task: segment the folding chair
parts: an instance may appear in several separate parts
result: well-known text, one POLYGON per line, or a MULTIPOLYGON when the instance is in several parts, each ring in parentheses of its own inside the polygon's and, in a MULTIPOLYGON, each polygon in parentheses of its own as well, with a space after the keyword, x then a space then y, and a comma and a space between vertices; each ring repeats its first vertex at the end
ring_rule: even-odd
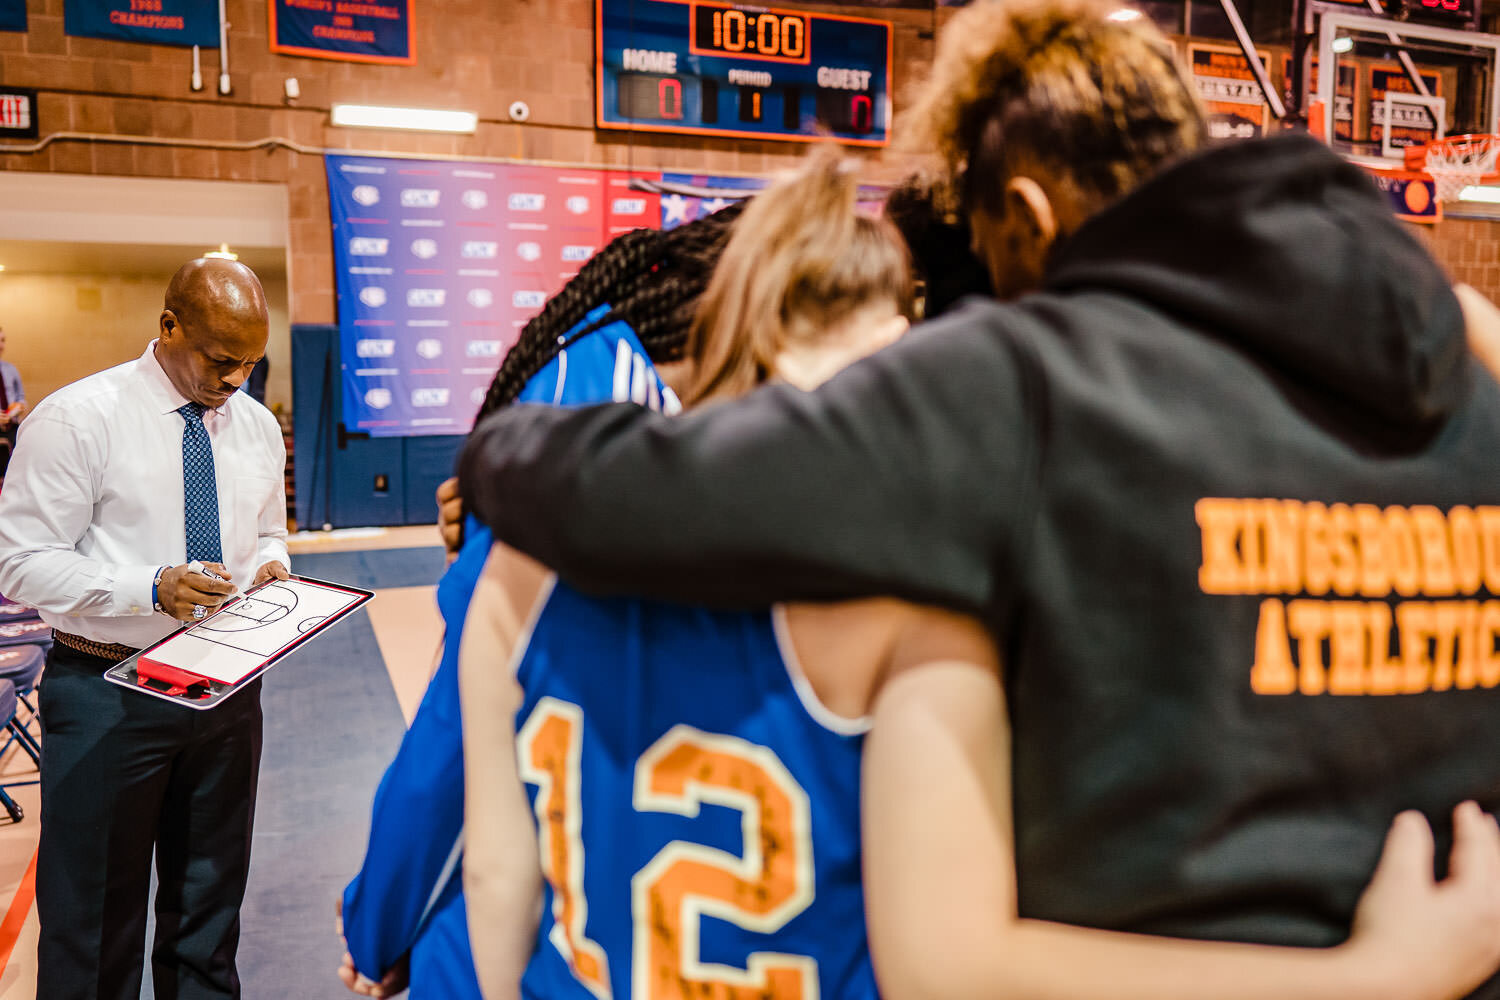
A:
POLYGON ((13 685, 18 702, 25 707, 27 714, 23 720, 18 707, 7 726, 34 762, 40 765, 40 745, 38 737, 32 730, 32 724, 37 721, 36 707, 31 698, 45 662, 45 654, 41 646, 31 644, 0 649, 0 681, 8 681, 13 685))
POLYGON ((51 643, 51 631, 42 624, 36 610, 0 594, 0 679, 10 679, 16 683, 18 697, 28 713, 23 725, 32 743, 36 744, 36 737, 32 731, 32 724, 36 719, 36 707, 32 699, 37 677, 51 643), (30 647, 37 647, 37 652, 33 653, 30 647))
POLYGON ((16 621, 0 622, 0 649, 29 645, 38 645, 49 650, 52 643, 52 628, 38 619, 16 621))
POLYGON ((14 622, 39 620, 39 616, 35 610, 27 606, 14 601, 0 594, 0 624, 14 622))
MULTIPOLYGON (((25 746, 15 719, 17 697, 15 685, 10 680, 0 680, 0 719, 4 720, 4 726, 7 737, 3 745, 0 745, 0 757, 1 759, 13 744, 20 743, 25 746)), ((7 790, 14 787, 39 784, 39 778, 21 781, 8 781, 0 782, 0 804, 13 822, 20 822, 24 815, 20 806, 9 794, 7 790)))

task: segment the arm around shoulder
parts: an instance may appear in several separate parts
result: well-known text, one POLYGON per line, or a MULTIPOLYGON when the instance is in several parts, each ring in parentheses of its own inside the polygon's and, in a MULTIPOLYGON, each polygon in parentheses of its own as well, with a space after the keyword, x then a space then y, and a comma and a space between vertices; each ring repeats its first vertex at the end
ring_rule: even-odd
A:
POLYGON ((1461 283, 1453 288, 1463 309, 1468 340, 1472 353, 1480 360, 1496 379, 1500 381, 1500 309, 1485 296, 1470 286, 1461 283))
POLYGON ((1432 834, 1419 814, 1403 814, 1393 827, 1379 868, 1356 913, 1351 940, 1335 948, 1307 949, 1181 940, 1098 930, 1023 918, 1018 914, 1010 789, 1009 726, 998 672, 968 656, 931 658, 918 647, 904 667, 898 663, 877 698, 872 730, 864 750, 865 887, 871 948, 882 995, 890 1000, 932 1000, 979 996, 1026 1000, 1264 1000, 1319 1000, 1350 996, 1387 1000, 1456 1000, 1477 986, 1500 965, 1500 830, 1470 802, 1455 812, 1455 841, 1448 880, 1434 882, 1432 834))
POLYGON ((670 419, 627 404, 566 411, 537 407, 512 407, 491 416, 472 435, 461 460, 461 492, 473 510, 501 539, 539 559, 585 590, 743 605, 786 599, 833 599, 884 594, 977 609, 992 596, 991 558, 1012 529, 1021 483, 1030 473, 1031 430, 1013 352, 983 314, 965 312, 920 330, 808 393, 785 385, 767 386, 743 398, 670 419))

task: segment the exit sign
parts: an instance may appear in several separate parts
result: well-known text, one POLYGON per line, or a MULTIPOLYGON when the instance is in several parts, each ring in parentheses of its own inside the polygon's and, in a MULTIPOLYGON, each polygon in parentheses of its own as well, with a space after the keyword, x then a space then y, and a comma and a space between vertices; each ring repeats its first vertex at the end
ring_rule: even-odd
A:
POLYGON ((37 107, 37 92, 33 89, 0 86, 0 137, 13 138, 36 138, 38 134, 37 107))

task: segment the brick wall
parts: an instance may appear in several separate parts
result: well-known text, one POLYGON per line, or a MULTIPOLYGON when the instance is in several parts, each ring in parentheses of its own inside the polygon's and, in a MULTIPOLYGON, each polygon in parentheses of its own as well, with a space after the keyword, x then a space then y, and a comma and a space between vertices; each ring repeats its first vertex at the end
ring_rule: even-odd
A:
MULTIPOLYGON (((417 66, 391 67, 272 55, 268 50, 266 0, 228 0, 233 95, 216 95, 217 50, 203 52, 204 92, 190 92, 190 50, 69 37, 63 33, 63 0, 28 0, 30 31, 0 34, 0 83, 39 88, 41 134, 63 131, 240 142, 278 136, 309 147, 384 152, 500 157, 758 175, 791 163, 801 152, 801 144, 601 132, 592 127, 593 0, 454 0, 417 4, 417 66), (474 136, 433 136, 330 128, 327 107, 341 100, 473 109, 483 120, 474 136), (533 116, 524 126, 508 122, 506 109, 515 99, 528 102, 533 116), (282 98, 285 78, 297 77, 302 96, 290 105, 282 98)), ((294 322, 332 322, 335 318, 332 251, 322 157, 279 148, 238 151, 58 140, 37 154, 0 154, 0 169, 273 182, 288 186, 294 322)), ((1421 234, 1453 274, 1500 301, 1500 222, 1451 219, 1421 234)), ((924 73, 931 57, 933 13, 887 9, 880 15, 894 21, 895 101, 924 73)), ((868 152, 876 174, 894 175, 868 152)))
POLYGON ((1412 226, 1438 259, 1446 268, 1455 281, 1469 284, 1500 303, 1500 220, 1449 217, 1434 226, 1412 226))
MULTIPOLYGON (((416 6, 417 66, 391 67, 274 55, 269 52, 266 0, 228 0, 232 95, 217 96, 218 52, 203 51, 204 92, 190 92, 191 50, 70 37, 63 32, 63 0, 28 0, 29 32, 0 34, 0 82, 38 88, 41 135, 62 131, 240 141, 278 136, 309 147, 384 152, 501 157, 757 175, 791 163, 802 151, 801 144, 598 132, 592 126, 593 0, 446 0, 416 6), (334 102, 386 103, 477 110, 482 122, 473 136, 414 135, 328 127, 326 110, 334 102), (531 105, 531 120, 522 126, 507 121, 507 108, 516 99, 531 105), (290 104, 283 99, 283 81, 296 76, 302 96, 290 104)), ((331 322, 335 319, 334 276, 323 158, 281 148, 238 151, 58 140, 37 154, 0 154, 0 169, 273 182, 289 188, 293 322, 331 322)), ((925 69, 931 57, 932 12, 894 10, 880 15, 894 22, 896 99, 925 69)))

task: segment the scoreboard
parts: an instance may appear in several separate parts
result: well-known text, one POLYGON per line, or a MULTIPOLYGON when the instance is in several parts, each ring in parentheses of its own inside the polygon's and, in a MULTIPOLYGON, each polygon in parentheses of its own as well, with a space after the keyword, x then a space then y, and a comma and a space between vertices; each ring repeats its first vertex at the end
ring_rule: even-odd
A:
MULTIPOLYGON (((1380 0, 1383 16, 1399 21, 1407 21, 1469 31, 1477 31, 1480 25, 1481 11, 1481 0, 1380 0)), ((1365 0, 1315 0, 1309 7, 1309 16, 1316 10, 1340 9, 1363 14, 1372 14, 1365 0)))
POLYGON ((831 136, 843 142, 878 146, 887 143, 890 119, 891 29, 888 22, 791 10, 737 6, 710 0, 596 0, 596 123, 600 128, 807 141, 831 136))

